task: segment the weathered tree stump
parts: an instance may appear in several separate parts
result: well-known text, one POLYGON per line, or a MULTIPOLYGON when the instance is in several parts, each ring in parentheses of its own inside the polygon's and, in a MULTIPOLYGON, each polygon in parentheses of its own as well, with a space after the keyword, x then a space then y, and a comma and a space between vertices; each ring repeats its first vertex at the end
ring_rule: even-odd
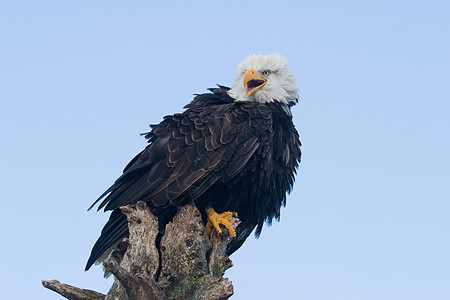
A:
POLYGON ((226 255, 226 248, 230 240, 226 233, 221 237, 214 235, 210 238, 206 233, 200 212, 193 204, 182 207, 171 222, 167 224, 165 232, 161 239, 159 248, 157 247, 158 225, 157 219, 150 211, 143 201, 120 208, 127 217, 129 230, 129 238, 122 241, 119 245, 119 249, 112 254, 111 258, 103 262, 106 271, 115 275, 115 281, 107 295, 62 284, 57 281, 43 281, 44 286, 71 300, 97 300, 101 299, 110 300, 188 299, 215 300, 228 299, 233 293, 233 286, 227 278, 222 278, 226 270, 232 266, 232 262, 226 255))

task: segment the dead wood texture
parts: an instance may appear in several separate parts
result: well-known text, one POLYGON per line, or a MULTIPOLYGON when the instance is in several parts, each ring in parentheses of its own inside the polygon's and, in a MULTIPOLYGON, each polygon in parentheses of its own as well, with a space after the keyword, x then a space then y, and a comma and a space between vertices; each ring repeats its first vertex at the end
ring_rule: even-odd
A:
POLYGON ((157 247, 158 226, 157 219, 150 211, 143 201, 136 204, 122 207, 122 211, 127 217, 130 236, 119 244, 119 249, 113 253, 110 259, 103 262, 104 268, 115 276, 115 281, 107 295, 63 284, 55 280, 42 282, 44 286, 71 300, 145 300, 169 300, 174 299, 217 300, 228 299, 233 293, 233 286, 227 278, 222 278, 226 269, 232 267, 232 262, 226 255, 226 248, 230 240, 226 234, 221 237, 214 235, 210 238, 206 233, 200 213, 194 205, 188 205, 180 209, 171 223, 166 226, 166 230, 160 241, 160 247, 157 247))

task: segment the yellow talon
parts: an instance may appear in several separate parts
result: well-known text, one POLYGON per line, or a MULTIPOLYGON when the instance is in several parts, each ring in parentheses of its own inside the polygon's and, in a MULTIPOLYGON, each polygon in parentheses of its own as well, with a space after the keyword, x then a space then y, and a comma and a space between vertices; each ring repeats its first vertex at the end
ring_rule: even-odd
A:
POLYGON ((220 224, 224 225, 227 228, 229 237, 232 238, 236 236, 236 233, 230 221, 234 218, 232 217, 237 217, 237 213, 233 212, 227 211, 221 214, 216 213, 214 209, 209 207, 206 211, 208 219, 208 221, 206 225, 206 230, 207 234, 211 236, 213 227, 214 228, 219 236, 222 232, 222 229, 220 228, 220 224))

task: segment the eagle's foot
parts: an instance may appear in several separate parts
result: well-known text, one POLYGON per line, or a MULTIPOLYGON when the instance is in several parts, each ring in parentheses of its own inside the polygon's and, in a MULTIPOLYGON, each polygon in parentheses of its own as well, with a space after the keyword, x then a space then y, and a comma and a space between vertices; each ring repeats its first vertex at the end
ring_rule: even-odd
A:
POLYGON ((208 221, 206 225, 206 231, 209 236, 211 236, 214 228, 216 232, 220 236, 222 232, 220 225, 223 225, 228 230, 228 234, 230 238, 236 237, 236 232, 232 223, 233 218, 237 218, 237 213, 233 212, 227 211, 221 214, 216 213, 213 208, 209 208, 206 210, 208 221))

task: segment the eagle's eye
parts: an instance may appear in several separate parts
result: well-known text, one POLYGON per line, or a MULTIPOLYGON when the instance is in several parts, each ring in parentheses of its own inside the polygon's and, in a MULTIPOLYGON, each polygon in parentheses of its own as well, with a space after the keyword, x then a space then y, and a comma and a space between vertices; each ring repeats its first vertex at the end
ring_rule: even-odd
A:
POLYGON ((264 70, 262 73, 262 75, 267 76, 271 73, 270 70, 264 70))

